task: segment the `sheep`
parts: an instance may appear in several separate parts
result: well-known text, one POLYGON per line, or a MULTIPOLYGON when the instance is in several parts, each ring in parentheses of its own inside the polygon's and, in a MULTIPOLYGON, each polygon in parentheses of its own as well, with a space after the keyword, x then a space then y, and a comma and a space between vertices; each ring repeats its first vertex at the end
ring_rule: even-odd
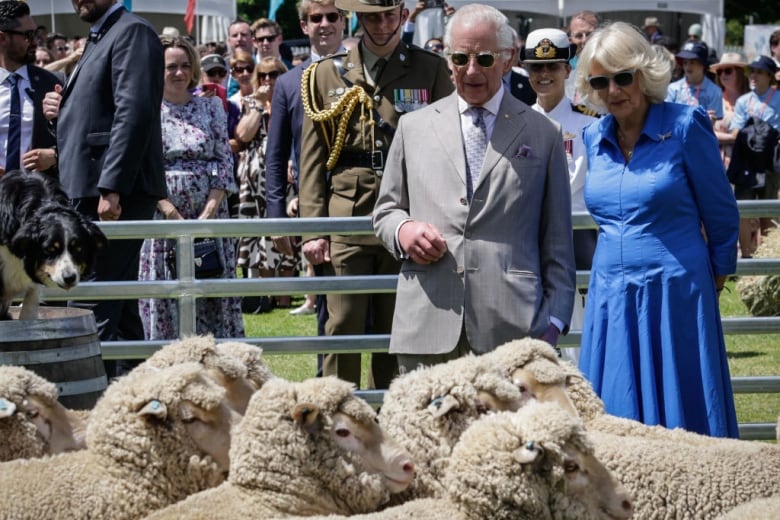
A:
POLYGON ((443 480, 446 492, 442 498, 416 500, 372 514, 352 516, 352 520, 393 520, 418 518, 428 520, 537 519, 577 520, 630 518, 633 512, 631 499, 601 463, 593 456, 593 450, 580 421, 554 403, 531 402, 515 413, 503 412, 474 421, 465 431, 452 452, 451 461, 443 480))
POLYGON ((743 503, 780 493, 780 482, 777 478, 780 467, 780 456, 752 456, 732 447, 733 443, 746 442, 733 440, 727 445, 695 445, 682 442, 644 436, 618 435, 589 430, 589 436, 595 447, 595 454, 635 498, 634 504, 637 518, 649 520, 667 518, 712 519, 743 503))
POLYGON ((743 504, 735 508, 729 512, 723 515, 718 517, 718 520, 775 520, 780 510, 780 495, 776 495, 771 497, 751 501, 743 504))
POLYGON ((401 503, 413 498, 436 497, 444 496, 444 489, 441 480, 448 464, 451 452, 464 430, 476 419, 490 411, 518 409, 528 398, 491 362, 487 362, 481 357, 469 355, 446 363, 418 369, 394 379, 386 393, 379 414, 379 422, 401 445, 411 453, 417 468, 415 479, 408 490, 393 497, 393 503, 401 503))
POLYGON ((25 368, 13 366, 0 366, 0 438, 4 439, 0 446, 0 462, 21 458, 40 457, 84 448, 84 432, 85 424, 78 413, 68 410, 59 402, 55 385, 25 368))
POLYGON ((149 520, 235 518, 249 519, 284 518, 297 515, 353 514, 374 511, 388 501, 390 493, 403 490, 412 480, 414 467, 408 455, 386 436, 376 422, 376 413, 367 403, 353 395, 354 385, 333 377, 327 377, 294 383, 279 379, 269 381, 252 397, 245 416, 235 430, 230 455, 231 464, 228 481, 216 488, 202 492, 150 516, 149 520))
POLYGON ((0 474, 0 519, 78 518, 82 519, 125 520, 141 518, 149 513, 223 481, 227 470, 231 426, 238 416, 225 402, 225 390, 213 382, 200 364, 189 363, 127 376, 113 382, 93 409, 87 431, 87 449, 40 459, 18 460, 5 463, 0 474))
POLYGON ((213 336, 192 336, 169 344, 163 347, 134 369, 134 372, 143 372, 166 367, 185 362, 194 362, 202 364, 213 379, 226 389, 226 397, 228 402, 238 413, 243 414, 252 394, 272 376, 262 360, 262 350, 251 345, 235 342, 219 345, 215 343, 213 336))
MULTIPOLYGON (((736 289, 748 310, 755 316, 780 316, 780 275, 770 275, 768 276, 741 276, 737 282, 736 289)), ((754 253, 754 258, 780 258, 780 232, 775 227, 761 240, 761 244, 754 253)))

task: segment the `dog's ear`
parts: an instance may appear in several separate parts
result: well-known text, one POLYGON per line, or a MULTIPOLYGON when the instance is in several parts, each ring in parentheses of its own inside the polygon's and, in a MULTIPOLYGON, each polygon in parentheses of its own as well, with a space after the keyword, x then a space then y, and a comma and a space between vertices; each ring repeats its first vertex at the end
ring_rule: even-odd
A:
POLYGON ((20 226, 11 240, 9 249, 11 253, 20 258, 24 258, 40 246, 37 239, 38 233, 38 224, 37 219, 33 219, 20 226))
POLYGON ((90 236, 94 241, 95 247, 97 250, 106 248, 108 245, 108 240, 100 228, 92 221, 82 216, 83 225, 87 229, 90 236))

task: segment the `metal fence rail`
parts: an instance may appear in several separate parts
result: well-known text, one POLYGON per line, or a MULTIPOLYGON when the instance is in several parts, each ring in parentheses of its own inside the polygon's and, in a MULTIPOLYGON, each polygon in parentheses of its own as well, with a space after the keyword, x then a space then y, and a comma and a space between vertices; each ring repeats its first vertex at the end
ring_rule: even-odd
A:
MULTIPOLYGON (((42 292, 45 300, 92 299, 174 298, 179 300, 179 330, 182 335, 195 334, 195 303, 198 298, 209 297, 300 294, 369 293, 387 293, 396 291, 397 276, 376 276, 252 279, 194 279, 192 243, 195 237, 231 236, 235 237, 283 235, 287 236, 340 234, 349 235, 372 234, 370 218, 358 218, 226 220, 148 221, 114 222, 100 223, 100 227, 110 239, 151 238, 164 238, 177 240, 177 281, 99 282, 83 283, 70 291, 46 288, 42 292)), ((332 337, 261 337, 241 338, 245 342, 261 345, 267 354, 349 353, 354 352, 382 352, 388 350, 389 335, 355 335, 332 337)), ((780 333, 780 317, 723 317, 724 333, 730 335, 780 333)), ((164 345, 167 341, 117 341, 101 343, 104 357, 110 359, 145 358, 164 345)), ((759 377, 736 377, 732 379, 734 393, 780 393, 780 377, 770 375, 759 377)), ((780 258, 739 260, 737 275, 757 275, 780 274, 780 258)), ((738 201, 742 217, 755 217, 780 214, 780 201, 738 201)), ((746 439, 775 439, 775 423, 740 424, 740 436, 746 439)), ((574 228, 578 229, 595 227, 588 213, 576 213, 572 216, 574 228)), ((560 346, 579 347, 581 331, 574 330, 560 338, 560 346)), ((361 395, 374 404, 381 402, 382 392, 361 391, 361 395)), ((577 271, 577 286, 586 287, 589 279, 589 271, 577 271)), ((218 338, 219 342, 236 338, 218 338)))

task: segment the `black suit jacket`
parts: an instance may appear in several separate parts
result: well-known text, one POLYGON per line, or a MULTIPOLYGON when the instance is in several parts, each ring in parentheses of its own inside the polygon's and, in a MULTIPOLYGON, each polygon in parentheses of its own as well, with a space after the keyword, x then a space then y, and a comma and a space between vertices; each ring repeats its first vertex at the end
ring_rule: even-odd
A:
POLYGON ((33 103, 33 114, 32 149, 41 148, 50 148, 56 146, 56 138, 43 114, 43 98, 47 92, 54 90, 55 85, 62 85, 59 79, 52 73, 39 67, 32 65, 27 65, 28 74, 31 87, 28 93, 33 103))
POLYGON ((271 109, 271 114, 266 149, 266 194, 267 216, 271 218, 286 218, 287 170, 288 161, 293 150, 296 164, 300 165, 301 134, 303 119, 303 106, 301 100, 301 81, 303 70, 311 64, 311 58, 280 76, 274 86, 271 109))
POLYGON ((509 79, 510 93, 511 91, 512 96, 522 101, 530 106, 536 102, 537 97, 531 86, 528 78, 522 74, 512 70, 509 79))
POLYGON ((88 44, 63 93, 57 127, 60 182, 71 199, 96 197, 105 192, 118 192, 123 205, 133 196, 162 199, 167 195, 163 163, 160 115, 163 86, 163 49, 155 30, 148 22, 121 8, 108 18, 101 29, 99 42, 88 44))

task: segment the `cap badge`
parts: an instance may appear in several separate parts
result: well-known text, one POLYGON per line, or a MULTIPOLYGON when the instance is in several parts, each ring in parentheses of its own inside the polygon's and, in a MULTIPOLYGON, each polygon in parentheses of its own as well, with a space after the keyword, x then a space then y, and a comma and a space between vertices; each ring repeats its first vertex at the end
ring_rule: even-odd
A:
POLYGON ((557 56, 557 50, 550 39, 544 37, 537 45, 534 50, 534 54, 536 58, 543 59, 555 59, 557 56))

